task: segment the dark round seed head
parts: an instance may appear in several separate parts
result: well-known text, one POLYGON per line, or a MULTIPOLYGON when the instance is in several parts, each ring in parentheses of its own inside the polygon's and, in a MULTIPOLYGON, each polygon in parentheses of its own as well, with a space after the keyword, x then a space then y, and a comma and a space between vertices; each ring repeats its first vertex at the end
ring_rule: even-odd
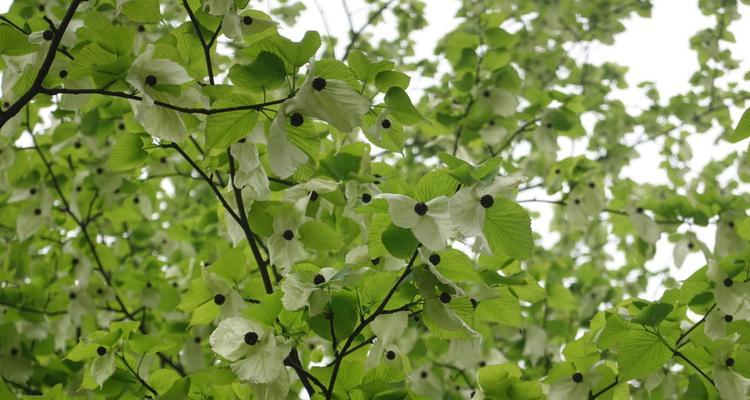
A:
POLYGON ((160 163, 165 164, 167 163, 167 158, 163 156, 161 157, 160 158, 160 163))
POLYGON ((96 291, 96 292, 98 295, 102 295, 104 292, 105 291, 101 288, 97 288, 96 291))
POLYGON ((199 343, 201 342, 201 338, 200 336, 196 336, 195 338, 194 336, 194 343, 198 344, 199 343))
POLYGON ((422 371, 420 374, 420 376, 422 379, 426 379, 428 377, 428 373, 426 371, 422 371))
POLYGON ((19 352, 17 348, 13 347, 15 348, 11 348, 10 352, 11 356, 16 356, 18 353, 19 352))
POLYGON ((253 22, 253 18, 250 16, 244 16, 242 21, 244 25, 251 25, 253 22))
POLYGON ((325 278, 322 274, 316 274, 313 279, 313 283, 316 285, 319 285, 325 283, 326 279, 325 278))
POLYGON ((153 75, 148 75, 145 79, 145 84, 152 87, 156 85, 158 81, 157 82, 157 77, 153 75))
POLYGON ((724 321, 728 323, 733 321, 733 316, 729 314, 728 314, 724 316, 724 321))
POLYGON ((415 204, 414 209, 415 213, 416 213, 421 216, 425 215, 426 214, 428 210, 428 206, 423 202, 419 202, 415 204))
POLYGON ((441 302, 446 304, 450 302, 451 300, 451 295, 445 292, 442 292, 439 297, 439 298, 441 302))
POLYGON ((381 258, 377 257, 375 258, 374 258, 370 260, 373 266, 374 265, 378 265, 380 261, 380 259, 381 258))
POLYGON ((596 187, 596 184, 593 182, 589 182, 588 184, 589 188, 593 188, 592 189, 596 187))
POLYGON ((471 297, 470 301, 473 308, 476 308, 478 305, 478 301, 476 299, 472 298, 471 297))
POLYGON ((75 190, 77 191, 75 192, 80 192, 82 191, 82 187, 80 186, 76 186, 75 190))
POLYGON ((362 193, 361 199, 363 203, 367 203, 371 202, 372 198, 370 194, 368 193, 364 193, 363 195, 362 193))
POLYGON ((315 190, 311 191, 309 195, 310 197, 310 201, 316 201, 318 199, 319 195, 315 190))
POLYGON ((546 128, 548 129, 552 128, 552 124, 549 122, 548 121, 545 125, 546 128))
POLYGON ((440 263, 441 259, 441 258, 439 254, 431 254, 429 257, 429 262, 434 265, 436 266, 440 263))
POLYGON ((179 287, 178 286, 178 283, 176 282, 172 282, 172 286, 175 288, 179 287))
POLYGON ((733 284, 733 280, 731 278, 727 278, 723 280, 723 283, 725 287, 731 287, 733 284))
POLYGON ((38 11, 43 12, 45 11, 45 6, 41 4, 38 7, 38 11))
POLYGON ((152 288, 152 284, 151 282, 147 282, 146 285, 147 288, 152 288))
POLYGON ((43 38, 48 41, 52 40, 54 36, 53 32, 52 31, 48 29, 43 32, 43 38))
POLYGON ((293 113, 290 117, 290 124, 295 127, 299 127, 303 124, 304 120, 303 116, 299 113, 293 113))
POLYGON ((250 331, 251 332, 247 332, 244 336, 244 340, 246 344, 251 345, 255 345, 258 341, 258 334, 254 332, 250 331))
POLYGON ((59 71, 59 77, 64 79, 65 78, 66 78, 68 74, 67 70, 63 70, 65 69, 59 71))
POLYGON ((282 235, 284 239, 288 240, 289 241, 293 239, 294 237, 294 233, 290 230, 285 230, 282 235))
POLYGON ((216 305, 222 305, 226 300, 225 296, 221 294, 218 294, 214 296, 213 300, 216 305))
POLYGON ((80 149, 82 146, 82 144, 78 141, 74 143, 74 147, 77 149, 80 149))
POLYGON ((312 87, 317 91, 321 91, 326 87, 327 83, 325 79, 321 77, 315 77, 312 83, 312 87))
POLYGON ((583 381, 583 377, 582 373, 578 372, 577 372, 573 374, 572 379, 575 383, 580 383, 583 381))
POLYGON ((491 94, 489 90, 484 90, 483 92, 483 96, 486 97, 490 97, 491 94))
POLYGON ((488 120, 488 124, 491 126, 494 126, 496 124, 495 120, 491 120, 489 122, 488 120))
POLYGON ((37 208, 34 210, 34 214, 37 216, 41 215, 42 212, 41 209, 37 208))
POLYGON ((125 130, 126 126, 123 122, 120 122, 118 125, 118 129, 121 130, 125 130))
POLYGON ((140 202, 139 197, 135 196, 137 197, 134 197, 132 201, 133 201, 134 204, 138 204, 140 202))
POLYGON ((138 33, 139 32, 143 32, 145 31, 145 27, 143 25, 139 25, 137 28, 138 33))
POLYGON ((574 204, 579 205, 581 201, 579 200, 581 199, 576 199, 578 198, 574 199, 574 204))
POLYGON ((103 168, 99 167, 97 167, 96 172, 98 174, 102 174, 104 172, 103 168))
POLYGON ((687 246, 689 249, 693 249, 695 246, 693 242, 688 242, 687 246))
POLYGON ((732 367, 734 364, 735 360, 731 357, 730 357, 725 360, 725 365, 728 367, 732 367))
POLYGON ((554 170, 555 175, 556 174, 560 174, 561 172, 562 171, 558 168, 554 170))
POLYGON ((381 183, 381 181, 379 180, 375 180, 372 182, 376 185, 382 184, 381 183))
POLYGON ((381 121, 381 127, 385 129, 387 129, 391 127, 391 123, 390 120, 386 118, 381 121))
POLYGON ((37 189, 35 188, 31 188, 29 191, 31 195, 35 195, 37 193, 37 189))
POLYGON ((727 222, 729 223, 727 224, 730 229, 733 229, 735 227, 735 223, 733 221, 729 221, 731 222, 727 222))
POLYGON ((98 346, 97 349, 97 353, 99 356, 103 356, 107 353, 107 349, 103 346, 98 346))
POLYGON ((390 350, 386 352, 386 357, 388 360, 392 360, 395 359, 396 355, 394 351, 390 350))
POLYGON ((485 361, 481 361, 478 363, 479 367, 484 367, 486 366, 486 362, 485 361))
POLYGON ((79 259, 77 258, 73 258, 72 260, 72 264, 74 265, 78 265, 79 263, 79 259))
POLYGON ((373 176, 376 178, 380 178, 383 177, 379 174, 374 174, 373 176))
POLYGON ((483 196, 480 199, 480 204, 485 208, 491 208, 494 203, 494 197, 488 194, 483 196))
POLYGON ((246 138, 243 138, 239 140, 239 143, 243 143, 242 144, 246 143, 246 138))
POLYGON ((70 292, 68 296, 70 300, 73 300, 77 298, 77 294, 74 292, 70 292))
POLYGON ((644 212, 644 208, 642 207, 637 207, 636 212, 640 214, 642 214, 644 212))

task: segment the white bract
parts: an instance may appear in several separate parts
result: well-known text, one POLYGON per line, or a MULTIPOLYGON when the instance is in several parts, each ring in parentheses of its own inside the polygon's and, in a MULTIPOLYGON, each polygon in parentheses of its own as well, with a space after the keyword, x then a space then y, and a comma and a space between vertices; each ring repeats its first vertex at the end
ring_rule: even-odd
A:
POLYGON ((287 273, 293 264, 304 259, 307 255, 303 245, 300 241, 298 229, 300 225, 305 221, 302 213, 295 209, 288 208, 281 212, 275 217, 273 222, 274 232, 268 240, 270 262, 278 267, 282 272, 287 273))
POLYGON ((369 111, 371 103, 368 99, 358 93, 345 82, 333 79, 328 79, 315 75, 315 69, 314 60, 311 59, 307 77, 295 99, 296 106, 303 114, 311 116, 326 122, 342 132, 349 132, 361 124, 361 116, 369 111))
POLYGON ((465 186, 458 190, 450 199, 450 212, 451 222, 459 234, 469 237, 480 237, 484 239, 483 229, 485 218, 485 210, 493 205, 497 197, 508 193, 522 183, 526 181, 526 177, 498 176, 490 185, 484 186, 479 183, 469 187, 465 186))
POLYGON ((411 230, 415 237, 426 247, 436 252, 443 249, 452 232, 452 227, 449 215, 450 200, 444 196, 440 196, 426 202, 419 202, 407 196, 398 194, 380 194, 375 197, 385 199, 389 205, 389 214, 394 225, 411 230))
POLYGON ((299 112, 288 110, 289 104, 288 102, 281 105, 276 116, 271 125, 267 141, 269 161, 272 171, 281 178, 286 178, 292 175, 296 171, 298 167, 307 162, 308 156, 294 144, 289 141, 287 130, 291 124, 303 124, 304 117, 299 112))
POLYGON ((232 362, 231 367, 240 379, 257 384, 267 384, 273 382, 286 372, 283 362, 291 349, 292 343, 281 337, 274 335, 271 329, 241 317, 232 317, 221 321, 208 340, 213 351, 232 362))
POLYGON ((264 200, 270 192, 268 177, 260 161, 256 145, 249 140, 244 141, 236 142, 230 146, 230 151, 232 155, 238 162, 238 167, 234 179, 234 183, 235 187, 246 190, 252 200, 264 200))
POLYGON ((326 288, 330 285, 331 278, 335 276, 338 271, 334 268, 324 267, 316 274, 309 272, 298 272, 287 274, 285 279, 281 286, 284 293, 282 300, 282 304, 287 310, 294 311, 302 308, 308 305, 310 316, 316 315, 323 311, 329 297, 328 292, 326 288), (321 283, 316 283, 317 279, 321 283))

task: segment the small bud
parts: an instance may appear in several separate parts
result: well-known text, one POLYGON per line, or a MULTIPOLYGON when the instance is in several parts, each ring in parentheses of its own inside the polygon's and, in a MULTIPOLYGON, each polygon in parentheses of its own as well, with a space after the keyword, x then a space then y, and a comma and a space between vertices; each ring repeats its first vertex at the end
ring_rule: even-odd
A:
POLYGON ((312 83, 312 87, 317 91, 321 91, 326 88, 327 83, 325 79, 321 77, 315 77, 312 83))
POLYGON ((480 204, 485 208, 491 208, 494 203, 494 199, 491 195, 487 194, 487 195, 482 196, 480 200, 480 204))
POLYGON ((283 238, 289 241, 290 241, 294 238, 294 234, 291 230, 287 230, 283 232, 283 238))
POLYGON ((435 254, 431 254, 429 257, 429 262, 435 266, 436 266, 440 263, 441 259, 440 255, 436 253, 435 254))
POLYGON ((299 127, 303 124, 304 120, 303 116, 299 113, 293 113, 290 117, 290 124, 295 127, 299 127))
POLYGON ((96 351, 99 356, 103 356, 107 353, 107 349, 103 346, 98 346, 96 351))
POLYGON ((389 360, 394 360, 396 356, 395 352, 391 350, 390 350, 386 352, 386 358, 389 360))
POLYGON ((391 127, 391 123, 390 120, 386 118, 381 121, 381 127, 384 129, 388 129, 391 127))
POLYGON ((226 300, 225 296, 221 294, 216 294, 218 295, 215 295, 213 300, 216 305, 223 305, 226 300))
POLYGON ((156 85, 158 81, 156 76, 152 75, 148 75, 145 79, 145 84, 152 87, 156 85))
POLYGON ((428 210, 428 206, 423 202, 419 202, 415 204, 414 209, 415 213, 421 216, 425 215, 426 214, 428 210))
POLYGON ((49 30, 45 30, 42 35, 45 40, 48 41, 52 40, 54 36, 54 34, 51 30, 47 29, 49 30))
POLYGON ((361 199, 363 203, 367 203, 371 202, 372 198, 370 194, 368 193, 364 193, 363 195, 362 193, 361 199))
POLYGON ((572 379, 575 383, 580 383, 583 381, 583 377, 582 373, 578 372, 577 372, 573 374, 572 379))
POLYGON ((439 297, 439 298, 441 302, 446 304, 450 302, 451 300, 451 295, 445 292, 442 292, 439 297))
POLYGON ((253 22, 253 18, 249 16, 244 16, 242 20, 244 25, 248 25, 248 26, 252 24, 253 22))
POLYGON ((251 332, 247 332, 244 336, 244 339, 245 343, 252 346, 255 345, 258 341, 258 334, 254 332, 250 331, 251 332))

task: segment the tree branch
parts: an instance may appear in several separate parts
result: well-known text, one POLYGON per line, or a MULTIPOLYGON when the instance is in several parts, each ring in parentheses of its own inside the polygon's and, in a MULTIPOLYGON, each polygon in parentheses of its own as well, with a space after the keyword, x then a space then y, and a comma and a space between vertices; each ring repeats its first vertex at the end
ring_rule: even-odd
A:
POLYGON ((395 0, 389 0, 388 2, 384 3, 381 7, 371 14, 365 24, 356 31, 350 31, 350 41, 345 49, 341 59, 346 60, 350 52, 357 41, 359 37, 366 28, 373 23, 375 19, 379 17, 395 0))

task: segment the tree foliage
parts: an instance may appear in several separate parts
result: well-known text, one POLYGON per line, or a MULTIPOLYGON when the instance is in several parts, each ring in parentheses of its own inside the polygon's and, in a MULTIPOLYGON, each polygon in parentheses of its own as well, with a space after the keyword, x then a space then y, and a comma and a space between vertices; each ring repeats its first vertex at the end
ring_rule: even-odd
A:
POLYGON ((730 27, 739 17, 737 0, 701 0, 699 8, 716 22, 689 40, 699 62, 688 92, 663 99, 652 82, 639 85, 650 102, 634 112, 611 94, 626 85, 624 67, 576 59, 569 50, 612 43, 630 15, 650 16, 650 0, 544 1, 462 0, 458 25, 438 40, 434 59, 415 59, 413 33, 426 25, 422 0, 372 0, 363 26, 350 23, 349 37, 336 38, 310 31, 298 38, 284 37, 279 28, 296 24, 303 5, 283 0, 263 7, 247 0, 16 0, 0 19, 2 86, 0 156, 0 399, 36 394, 45 398, 284 399, 305 396, 329 399, 500 399, 745 398, 750 384, 750 196, 750 152, 733 152, 692 171, 690 137, 719 133, 717 141, 736 143, 750 137, 750 111, 733 121, 728 110, 742 107, 749 94, 729 78, 740 66, 726 46, 735 40, 730 27), (669 184, 645 184, 623 177, 644 143, 657 143, 669 184), (656 256, 657 245, 671 248, 678 268, 692 252, 702 264, 682 282, 645 266, 656 256), (548 203, 555 211, 549 226, 531 222, 537 215, 524 207, 533 202, 548 203), (586 150, 570 156, 558 151, 563 139, 581 143, 586 150), (648 285, 663 286, 659 299, 645 300, 648 285), (394 33, 375 42, 372 31, 390 26, 394 33), (416 79, 430 86, 415 90, 416 79))

